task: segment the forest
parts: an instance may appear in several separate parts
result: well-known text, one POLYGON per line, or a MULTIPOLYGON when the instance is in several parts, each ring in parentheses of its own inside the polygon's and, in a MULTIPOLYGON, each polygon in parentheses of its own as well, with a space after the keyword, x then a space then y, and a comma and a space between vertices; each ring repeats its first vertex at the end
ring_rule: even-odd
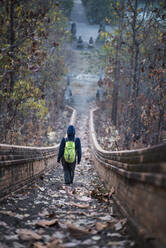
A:
MULTIPOLYGON (((115 1, 109 0, 82 0, 90 24, 100 24, 113 27, 113 33, 106 30, 100 31, 100 37, 103 42, 102 50, 104 54, 102 66, 105 76, 103 81, 106 92, 105 100, 102 106, 107 118, 119 133, 118 145, 122 148, 141 147, 160 143, 164 141, 166 136, 166 84, 165 80, 166 72, 166 16, 165 12, 166 4, 164 0, 158 1, 119 0, 115 1)), ((71 34, 67 27, 74 2, 70 0, 55 1, 55 0, 38 1, 18 0, 0 0, 0 7, 0 105, 0 135, 1 143, 25 144, 41 144, 46 131, 54 128, 56 116, 63 107, 64 82, 63 78, 67 73, 65 48, 71 40, 71 34)))
POLYGON ((0 3, 0 92, 0 137, 1 143, 26 144, 37 144, 41 143, 48 127, 50 130, 54 128, 55 115, 63 106, 62 98, 64 85, 60 82, 67 70, 65 63, 65 56, 63 50, 65 45, 70 39, 70 34, 67 30, 68 19, 73 5, 73 1, 65 0, 59 2, 52 0, 48 0, 44 1, 40 0, 35 1, 21 0, 1 0, 0 3))
POLYGON ((166 101, 166 0, 0 0, 0 204, 0 248, 118 248, 161 248, 166 247, 166 101))
MULTIPOLYGON (((106 24, 114 27, 114 32, 108 32, 104 30, 100 35, 105 41, 103 48, 105 53, 103 68, 105 72, 104 84, 106 89, 106 99, 103 107, 106 111, 108 120, 119 130, 119 134, 117 142, 120 149, 135 147, 142 147, 157 144, 165 141, 166 137, 166 46, 166 14, 165 16, 166 5, 165 1, 140 1, 136 0, 122 1, 103 1, 97 1, 98 5, 94 0, 87 1, 81 0, 86 8, 89 20, 98 23, 106 24)), ((105 135, 110 135, 109 126, 105 135)))

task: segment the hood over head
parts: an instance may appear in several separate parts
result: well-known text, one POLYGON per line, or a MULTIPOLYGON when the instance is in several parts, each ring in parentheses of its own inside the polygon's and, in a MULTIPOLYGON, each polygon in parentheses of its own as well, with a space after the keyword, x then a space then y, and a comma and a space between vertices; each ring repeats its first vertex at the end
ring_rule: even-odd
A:
POLYGON ((69 125, 71 126, 68 126, 67 133, 68 137, 74 137, 75 135, 75 127, 73 125, 69 125))

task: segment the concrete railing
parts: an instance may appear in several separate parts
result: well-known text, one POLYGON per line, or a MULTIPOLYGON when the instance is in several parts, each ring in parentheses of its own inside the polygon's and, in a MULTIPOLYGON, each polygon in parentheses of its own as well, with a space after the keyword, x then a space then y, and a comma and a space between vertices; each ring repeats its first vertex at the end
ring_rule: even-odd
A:
MULTIPOLYGON (((1 199, 10 193, 22 187, 43 173, 47 169, 51 168, 56 165, 58 148, 59 148, 59 144, 55 146, 51 147, 36 147, 18 146, 14 145, 0 144, 0 199, 1 199)), ((72 112, 71 118, 69 124, 75 124, 76 116, 76 110, 68 106, 68 107, 72 112)))
POLYGON ((92 155, 97 171, 103 182, 108 189, 114 188, 115 191, 114 198, 123 212, 137 228, 137 230, 144 230, 150 237, 155 238, 158 243, 166 246, 166 144, 157 145, 153 147, 135 150, 117 151, 106 151, 101 148, 97 141, 93 119, 96 110, 91 111, 90 116, 90 138, 92 155))

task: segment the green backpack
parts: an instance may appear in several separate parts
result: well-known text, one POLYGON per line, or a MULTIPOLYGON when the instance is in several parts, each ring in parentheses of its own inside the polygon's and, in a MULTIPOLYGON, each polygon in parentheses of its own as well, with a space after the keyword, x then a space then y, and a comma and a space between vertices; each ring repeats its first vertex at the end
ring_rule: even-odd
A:
POLYGON ((65 162, 69 163, 73 163, 75 160, 76 156, 75 145, 75 141, 70 141, 66 140, 64 152, 64 158, 65 162))

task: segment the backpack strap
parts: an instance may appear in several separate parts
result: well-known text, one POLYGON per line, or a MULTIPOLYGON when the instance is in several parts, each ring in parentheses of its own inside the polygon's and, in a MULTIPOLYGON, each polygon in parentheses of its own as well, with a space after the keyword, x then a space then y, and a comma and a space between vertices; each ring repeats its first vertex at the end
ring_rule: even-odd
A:
MULTIPOLYGON (((67 137, 65 138, 65 142, 68 141, 69 141, 67 137)), ((75 142, 76 140, 75 136, 73 141, 72 139, 71 141, 75 142)))

